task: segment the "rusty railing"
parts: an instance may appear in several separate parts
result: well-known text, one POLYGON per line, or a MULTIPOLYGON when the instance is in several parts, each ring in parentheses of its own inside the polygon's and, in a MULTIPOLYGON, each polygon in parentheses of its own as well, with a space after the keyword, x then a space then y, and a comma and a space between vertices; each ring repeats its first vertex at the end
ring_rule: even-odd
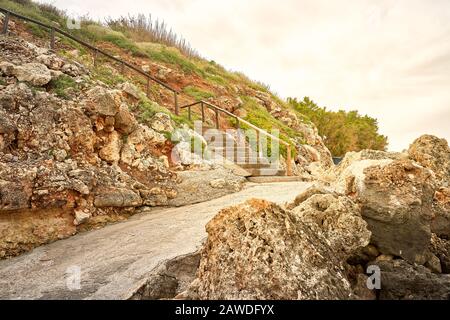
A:
POLYGON ((100 54, 115 62, 119 63, 121 67, 121 72, 125 73, 125 67, 145 77, 147 81, 146 88, 146 93, 148 97, 150 93, 150 81, 155 82, 173 93, 174 97, 174 104, 175 114, 179 115, 178 95, 180 92, 167 84, 149 74, 140 68, 110 54, 84 41, 79 39, 72 35, 54 26, 51 26, 31 18, 23 16, 6 9, 0 7, 0 12, 4 12, 5 16, 3 22, 3 27, 0 33, 5 35, 8 34, 8 26, 10 18, 13 17, 36 24, 49 30, 50 34, 50 48, 55 50, 55 37, 57 33, 70 39, 87 48, 93 52, 94 62, 95 67, 99 54, 100 54))

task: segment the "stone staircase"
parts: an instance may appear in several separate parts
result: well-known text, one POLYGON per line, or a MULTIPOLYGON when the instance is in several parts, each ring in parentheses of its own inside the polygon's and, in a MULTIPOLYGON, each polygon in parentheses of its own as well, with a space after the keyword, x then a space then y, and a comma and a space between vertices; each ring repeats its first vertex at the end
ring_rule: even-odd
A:
POLYGON ((210 157, 220 161, 230 161, 248 172, 249 176, 255 177, 264 176, 286 176, 286 171, 279 168, 279 164, 278 161, 275 162, 266 157, 260 152, 255 151, 246 140, 244 136, 237 131, 237 135, 231 135, 227 132, 215 129, 207 128, 209 134, 205 135, 208 145, 208 153, 210 157), (213 131, 213 136, 210 140, 208 137, 211 133, 213 131))

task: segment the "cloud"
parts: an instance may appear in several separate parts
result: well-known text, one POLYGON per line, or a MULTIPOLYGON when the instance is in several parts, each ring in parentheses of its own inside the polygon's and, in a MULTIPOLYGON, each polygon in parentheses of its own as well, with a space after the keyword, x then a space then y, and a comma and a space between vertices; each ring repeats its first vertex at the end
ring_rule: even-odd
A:
POLYGON ((242 71, 252 78, 265 82, 284 97, 298 97, 309 96, 319 104, 332 109, 354 109, 378 118, 382 133, 389 136, 391 150, 405 149, 413 139, 425 133, 433 133, 450 141, 449 111, 450 107, 450 2, 443 0, 426 1, 422 0, 352 0, 346 1, 308 0, 246 0, 213 1, 209 0, 137 0, 130 2, 115 0, 76 1, 72 0, 48 0, 56 5, 77 14, 89 13, 94 17, 116 16, 129 13, 150 13, 164 20, 191 43, 199 52, 231 69, 242 71))

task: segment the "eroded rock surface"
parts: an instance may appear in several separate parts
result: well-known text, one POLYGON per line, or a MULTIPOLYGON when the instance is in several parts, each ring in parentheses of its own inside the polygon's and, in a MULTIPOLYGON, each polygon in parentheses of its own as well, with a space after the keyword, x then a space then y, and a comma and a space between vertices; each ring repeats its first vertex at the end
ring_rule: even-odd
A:
POLYGON ((352 197, 362 208, 362 215, 369 225, 369 229, 372 233, 371 242, 375 244, 382 253, 389 254, 402 257, 408 261, 423 264, 426 260, 427 249, 430 242, 431 232, 430 224, 433 216, 433 200, 435 185, 434 176, 431 171, 409 160, 401 160, 383 159, 379 160, 365 159, 345 164, 336 182, 336 190, 352 197))
POLYGON ((64 60, 49 52, 23 41, 12 39, 1 39, 1 73, 8 78, 8 85, 0 87, 0 222, 0 258, 15 255, 39 245, 70 236, 80 230, 106 222, 120 220, 132 214, 137 207, 167 205, 169 200, 176 196, 176 175, 170 171, 167 159, 161 152, 167 142, 163 135, 144 125, 138 123, 130 110, 138 101, 126 86, 127 91, 98 84, 94 86, 83 68, 64 60), (46 91, 44 86, 51 82, 56 71, 73 78, 73 82, 82 84, 70 99, 64 99, 46 91))
POLYGON ((370 241, 371 233, 367 228, 367 224, 361 216, 359 207, 349 198, 345 196, 339 196, 331 194, 314 194, 291 210, 299 220, 309 225, 314 224, 318 229, 322 231, 330 246, 334 250, 335 254, 341 256, 343 260, 349 256, 358 249, 367 246, 370 241))
POLYGON ((431 135, 423 135, 414 141, 410 146, 408 152, 411 159, 419 163, 423 166, 432 170, 435 174, 440 186, 445 187, 450 187, 450 148, 447 141, 431 135))
POLYGON ((190 287, 190 295, 195 298, 206 299, 347 299, 352 296, 350 285, 345 276, 343 266, 330 249, 325 238, 312 228, 298 220, 292 212, 284 210, 275 204, 260 200, 250 200, 243 204, 222 210, 207 225, 208 238, 203 250, 197 278, 190 287))

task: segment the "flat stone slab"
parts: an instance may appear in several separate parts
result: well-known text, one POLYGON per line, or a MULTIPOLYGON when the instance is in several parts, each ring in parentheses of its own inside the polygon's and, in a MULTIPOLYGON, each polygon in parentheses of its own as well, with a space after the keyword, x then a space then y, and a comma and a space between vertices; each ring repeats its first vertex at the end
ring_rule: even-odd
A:
POLYGON ((311 183, 297 182, 285 182, 276 184, 249 184, 242 191, 213 200, 183 207, 157 209, 135 215, 127 221, 107 226, 101 229, 78 234, 70 238, 39 247, 28 253, 8 260, 0 260, 0 299, 128 299, 159 264, 178 256, 193 253, 200 247, 206 237, 205 225, 220 209, 243 202, 251 198, 258 198, 279 203, 289 202, 308 187, 311 183), (74 288, 74 273, 77 269, 81 271, 80 288, 74 288))
POLYGON ((293 182, 305 182, 305 178, 297 176, 256 176, 252 177, 247 177, 247 178, 250 182, 257 183, 272 183, 293 182))

